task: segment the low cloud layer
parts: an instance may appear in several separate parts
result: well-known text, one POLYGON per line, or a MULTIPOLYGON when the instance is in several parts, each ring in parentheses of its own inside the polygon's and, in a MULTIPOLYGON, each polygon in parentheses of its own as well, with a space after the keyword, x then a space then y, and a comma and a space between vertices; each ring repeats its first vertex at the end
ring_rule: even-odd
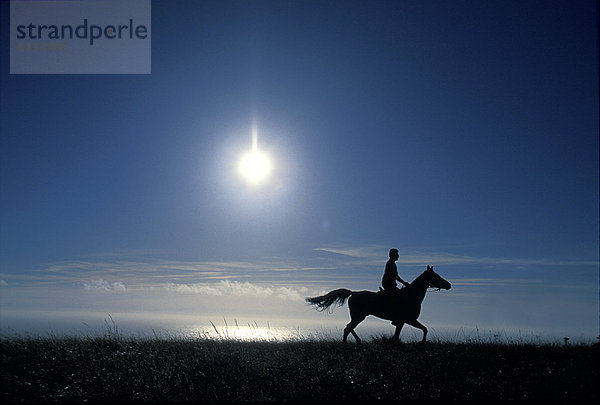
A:
POLYGON ((125 284, 121 282, 109 282, 101 279, 99 280, 92 280, 88 282, 83 282, 85 290, 92 291, 119 292, 123 292, 127 291, 125 284))
POLYGON ((302 287, 295 289, 284 286, 265 286, 248 282, 242 282, 223 280, 216 283, 179 284, 171 283, 164 287, 167 291, 173 291, 178 293, 207 295, 218 296, 233 296, 240 297, 247 296, 261 298, 267 297, 295 301, 303 301, 307 289, 302 287))

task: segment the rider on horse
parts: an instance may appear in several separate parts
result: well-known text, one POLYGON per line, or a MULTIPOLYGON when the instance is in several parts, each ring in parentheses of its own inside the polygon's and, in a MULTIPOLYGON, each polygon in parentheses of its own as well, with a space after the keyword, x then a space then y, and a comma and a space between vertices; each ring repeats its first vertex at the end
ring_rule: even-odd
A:
POLYGON ((400 291, 396 285, 396 281, 401 282, 405 286, 410 285, 398 275, 397 267, 395 262, 399 259, 399 253, 398 249, 392 248, 389 252, 389 259, 386 264, 384 274, 382 280, 383 291, 387 293, 394 293, 400 291))

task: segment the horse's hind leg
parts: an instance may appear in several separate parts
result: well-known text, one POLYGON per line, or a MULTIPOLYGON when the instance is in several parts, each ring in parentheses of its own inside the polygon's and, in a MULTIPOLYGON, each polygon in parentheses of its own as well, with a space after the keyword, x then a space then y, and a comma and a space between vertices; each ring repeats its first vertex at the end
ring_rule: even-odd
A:
POLYGON ((344 330, 343 338, 343 342, 346 343, 348 334, 352 334, 358 344, 360 344, 361 340, 355 332, 354 329, 358 324, 364 320, 364 316, 363 318, 359 320, 353 319, 347 324, 344 330))
POLYGON ((421 342, 422 343, 426 342, 427 333, 428 331, 426 327, 417 320, 412 320, 414 321, 405 322, 408 324, 423 331, 423 336, 421 342))
POLYGON ((354 330, 352 330, 350 331, 353 336, 354 337, 357 344, 361 344, 361 340, 357 334, 356 334, 354 330))

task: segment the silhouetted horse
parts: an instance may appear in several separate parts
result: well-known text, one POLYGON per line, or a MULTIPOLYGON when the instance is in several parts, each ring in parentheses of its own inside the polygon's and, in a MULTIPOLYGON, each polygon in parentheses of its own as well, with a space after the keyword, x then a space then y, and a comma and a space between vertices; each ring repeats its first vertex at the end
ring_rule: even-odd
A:
POLYGON ((427 266, 427 269, 408 286, 396 292, 351 291, 347 289, 340 289, 334 290, 322 296, 310 298, 305 298, 307 302, 315 306, 322 311, 334 304, 342 306, 349 297, 348 303, 351 320, 344 329, 343 339, 345 343, 350 332, 358 344, 362 341, 354 331, 355 327, 369 315, 392 321, 395 326, 394 340, 398 341, 401 330, 405 323, 423 331, 423 337, 421 342, 426 342, 427 328, 416 320, 420 314, 422 302, 429 287, 448 290, 452 285, 433 271, 433 267, 427 266))

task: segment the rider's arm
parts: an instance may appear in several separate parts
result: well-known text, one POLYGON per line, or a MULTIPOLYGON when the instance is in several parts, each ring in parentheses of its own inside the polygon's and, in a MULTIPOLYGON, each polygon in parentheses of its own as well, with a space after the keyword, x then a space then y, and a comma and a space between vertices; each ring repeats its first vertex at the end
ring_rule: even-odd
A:
POLYGON ((410 284, 405 281, 399 276, 397 276, 397 280, 403 284, 404 286, 408 286, 410 284))

